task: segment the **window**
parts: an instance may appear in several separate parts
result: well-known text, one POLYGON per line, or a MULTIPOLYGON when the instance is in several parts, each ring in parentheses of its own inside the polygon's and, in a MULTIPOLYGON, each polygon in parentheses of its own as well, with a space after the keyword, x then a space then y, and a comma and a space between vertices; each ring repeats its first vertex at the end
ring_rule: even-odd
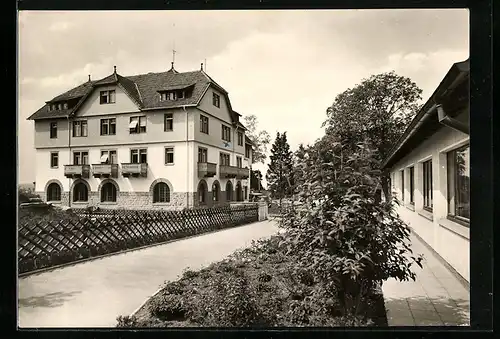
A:
POLYGON ((57 110, 61 110, 62 108, 62 107, 61 103, 58 103, 57 106, 57 110))
POLYGON ((84 165, 88 164, 88 152, 86 151, 77 151, 73 153, 73 164, 76 165, 84 165))
POLYGON ((101 130, 100 134, 103 135, 115 135, 116 133, 116 118, 111 118, 107 119, 101 119, 101 130))
POLYGON ((165 164, 168 165, 174 164, 174 148, 172 147, 166 147, 165 150, 165 164))
POLYGON ((232 201, 233 193, 232 185, 231 181, 228 181, 226 185, 226 200, 228 201, 232 201))
POLYGON ((68 109, 68 103, 64 103, 63 106, 64 109, 68 109))
POLYGON ((468 225, 470 217, 470 152, 469 145, 468 145, 452 151, 447 154, 448 200, 448 215, 453 219, 468 225))
POLYGON ((50 167, 53 168, 58 168, 58 152, 51 152, 50 155, 50 167))
POLYGON ((219 108, 220 108, 220 96, 218 94, 214 93, 213 94, 213 105, 219 108))
POLYGON ((404 170, 399 171, 401 172, 401 199, 404 203, 405 197, 404 180, 405 179, 404 176, 404 170))
POLYGON ((101 151, 101 156, 100 160, 101 164, 116 164, 118 163, 117 156, 117 151, 115 150, 105 150, 101 151))
POLYGON ((101 91, 100 94, 100 104, 108 104, 115 103, 115 90, 108 90, 106 91, 101 91))
POLYGON ((87 186, 83 183, 81 182, 76 184, 73 190, 73 201, 76 202, 84 202, 88 201, 88 191, 87 186))
POLYGON ((242 132, 238 132, 238 144, 239 146, 243 146, 243 134, 242 132))
POLYGON ((183 99, 185 96, 185 95, 184 91, 167 91, 165 92, 160 92, 160 101, 170 101, 179 99, 183 99))
POLYGON ((209 134, 209 118, 205 116, 201 115, 200 116, 200 132, 207 134, 209 134))
POLYGON ((153 193, 153 203, 166 203, 170 202, 170 189, 169 187, 166 183, 160 182, 154 186, 153 193))
POLYGON ((202 163, 206 163, 208 160, 208 150, 205 148, 199 147, 198 150, 198 162, 202 163))
POLYGON ((237 166, 238 168, 242 168, 242 158, 239 156, 236 157, 237 162, 237 166))
POLYGON ((146 131, 146 117, 144 116, 137 117, 131 117, 130 120, 129 128, 130 130, 130 134, 139 133, 145 133, 146 131))
POLYGON ((73 137, 86 137, 88 134, 87 121, 85 120, 81 120, 83 121, 74 121, 73 124, 73 137))
POLYGON ((50 138, 52 139, 57 138, 57 122, 51 122, 50 125, 50 138))
POLYGON ((251 152, 252 148, 249 146, 248 145, 245 149, 245 156, 246 158, 250 158, 251 156, 251 152))
POLYGON ((230 155, 226 153, 220 153, 220 165, 225 166, 230 166, 230 155))
POLYGON ((47 201, 61 201, 61 187, 56 183, 50 183, 47 189, 47 201))
POLYGON ((213 201, 219 201, 220 187, 218 183, 219 182, 214 182, 212 186, 212 197, 213 201))
POLYGON ((164 131, 173 131, 173 114, 171 113, 164 115, 164 131))
POLYGON ((131 163, 147 163, 147 149, 132 149, 131 152, 131 163))
POLYGON ((224 140, 230 142, 231 140, 231 128, 224 125, 222 125, 222 140, 224 140))
POLYGON ((410 199, 410 204, 414 205, 414 167, 410 167, 409 170, 409 179, 410 199))
POLYGON ((205 182, 203 181, 201 181, 198 186, 198 200, 199 204, 204 204, 206 203, 207 187, 205 182))
POLYGON ((117 198, 117 190, 114 184, 110 182, 109 182, 105 184, 104 184, 101 189, 101 202, 116 202, 117 198))
POLYGON ((430 160, 423 163, 423 201, 424 199, 423 205, 424 209, 426 209, 432 211, 433 205, 433 195, 432 172, 432 160, 430 160))

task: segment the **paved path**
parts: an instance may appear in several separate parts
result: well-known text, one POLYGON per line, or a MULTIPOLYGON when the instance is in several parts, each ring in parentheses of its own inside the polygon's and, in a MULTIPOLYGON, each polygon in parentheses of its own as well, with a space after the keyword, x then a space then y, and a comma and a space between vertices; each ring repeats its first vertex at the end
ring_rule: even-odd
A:
POLYGON ((388 317, 389 326, 440 326, 447 325, 454 326, 463 325, 468 326, 470 322, 470 296, 469 292, 448 269, 444 266, 424 244, 412 234, 411 238, 413 254, 424 254, 423 269, 416 268, 417 277, 416 281, 402 282, 391 279, 383 284, 383 291, 388 317))
POLYGON ((273 235, 278 229, 274 221, 264 221, 148 248, 107 257, 19 279, 18 287, 19 295, 19 327, 115 327, 117 315, 129 315, 138 307, 167 280, 174 280, 188 267, 196 269, 222 259, 237 249, 250 245, 252 240, 273 235))

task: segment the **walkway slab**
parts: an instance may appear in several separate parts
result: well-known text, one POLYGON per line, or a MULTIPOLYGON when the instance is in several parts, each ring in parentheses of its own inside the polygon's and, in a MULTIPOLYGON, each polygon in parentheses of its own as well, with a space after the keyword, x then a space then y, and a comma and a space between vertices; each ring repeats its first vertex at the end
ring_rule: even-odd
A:
POLYGON ((198 236, 148 248, 115 255, 21 278, 18 282, 18 327, 115 327, 117 315, 129 315, 168 280, 175 280, 186 268, 197 269, 223 259, 236 250, 250 245, 252 240, 268 237, 276 233, 279 229, 274 221, 265 221, 198 236))
POLYGON ((417 266, 414 268, 417 275, 416 281, 402 282, 392 279, 385 282, 382 287, 386 306, 389 326, 470 326, 470 293, 459 281, 434 255, 417 237, 412 234, 411 241, 414 254, 424 254, 423 270, 417 266))

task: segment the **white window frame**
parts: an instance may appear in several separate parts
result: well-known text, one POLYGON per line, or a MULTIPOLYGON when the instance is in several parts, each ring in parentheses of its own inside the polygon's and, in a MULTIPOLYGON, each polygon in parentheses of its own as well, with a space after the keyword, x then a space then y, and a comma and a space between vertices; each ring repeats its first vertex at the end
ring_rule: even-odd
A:
POLYGON ((174 146, 165 146, 164 149, 164 163, 166 166, 170 166, 174 165, 175 161, 175 150, 174 146), (172 156, 172 162, 167 162, 167 150, 171 150, 172 151, 168 153, 170 154, 171 152, 172 156))
POLYGON ((57 151, 52 151, 54 152, 50 152, 50 167, 51 169, 55 169, 59 168, 59 152, 57 151), (53 159, 54 155, 56 160, 57 165, 55 166, 53 166, 53 159))

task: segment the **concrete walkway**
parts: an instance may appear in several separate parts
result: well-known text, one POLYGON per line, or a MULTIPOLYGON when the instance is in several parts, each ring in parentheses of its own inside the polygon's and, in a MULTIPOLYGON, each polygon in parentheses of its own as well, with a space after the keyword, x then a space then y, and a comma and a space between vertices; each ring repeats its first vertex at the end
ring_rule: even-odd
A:
POLYGON ((383 284, 383 292, 386 306, 389 326, 461 326, 470 326, 470 292, 460 282, 434 255, 413 233, 411 238, 413 254, 424 254, 423 270, 416 266, 417 278, 415 282, 400 282, 396 280, 389 280, 383 284))
POLYGON ((277 224, 271 220, 251 224, 139 250, 111 256, 19 279, 18 286, 18 297, 19 327, 115 327, 117 315, 129 315, 150 296, 159 289, 166 280, 175 280, 187 267, 197 269, 224 258, 237 249, 249 246, 252 240, 270 236, 278 231, 277 224))

